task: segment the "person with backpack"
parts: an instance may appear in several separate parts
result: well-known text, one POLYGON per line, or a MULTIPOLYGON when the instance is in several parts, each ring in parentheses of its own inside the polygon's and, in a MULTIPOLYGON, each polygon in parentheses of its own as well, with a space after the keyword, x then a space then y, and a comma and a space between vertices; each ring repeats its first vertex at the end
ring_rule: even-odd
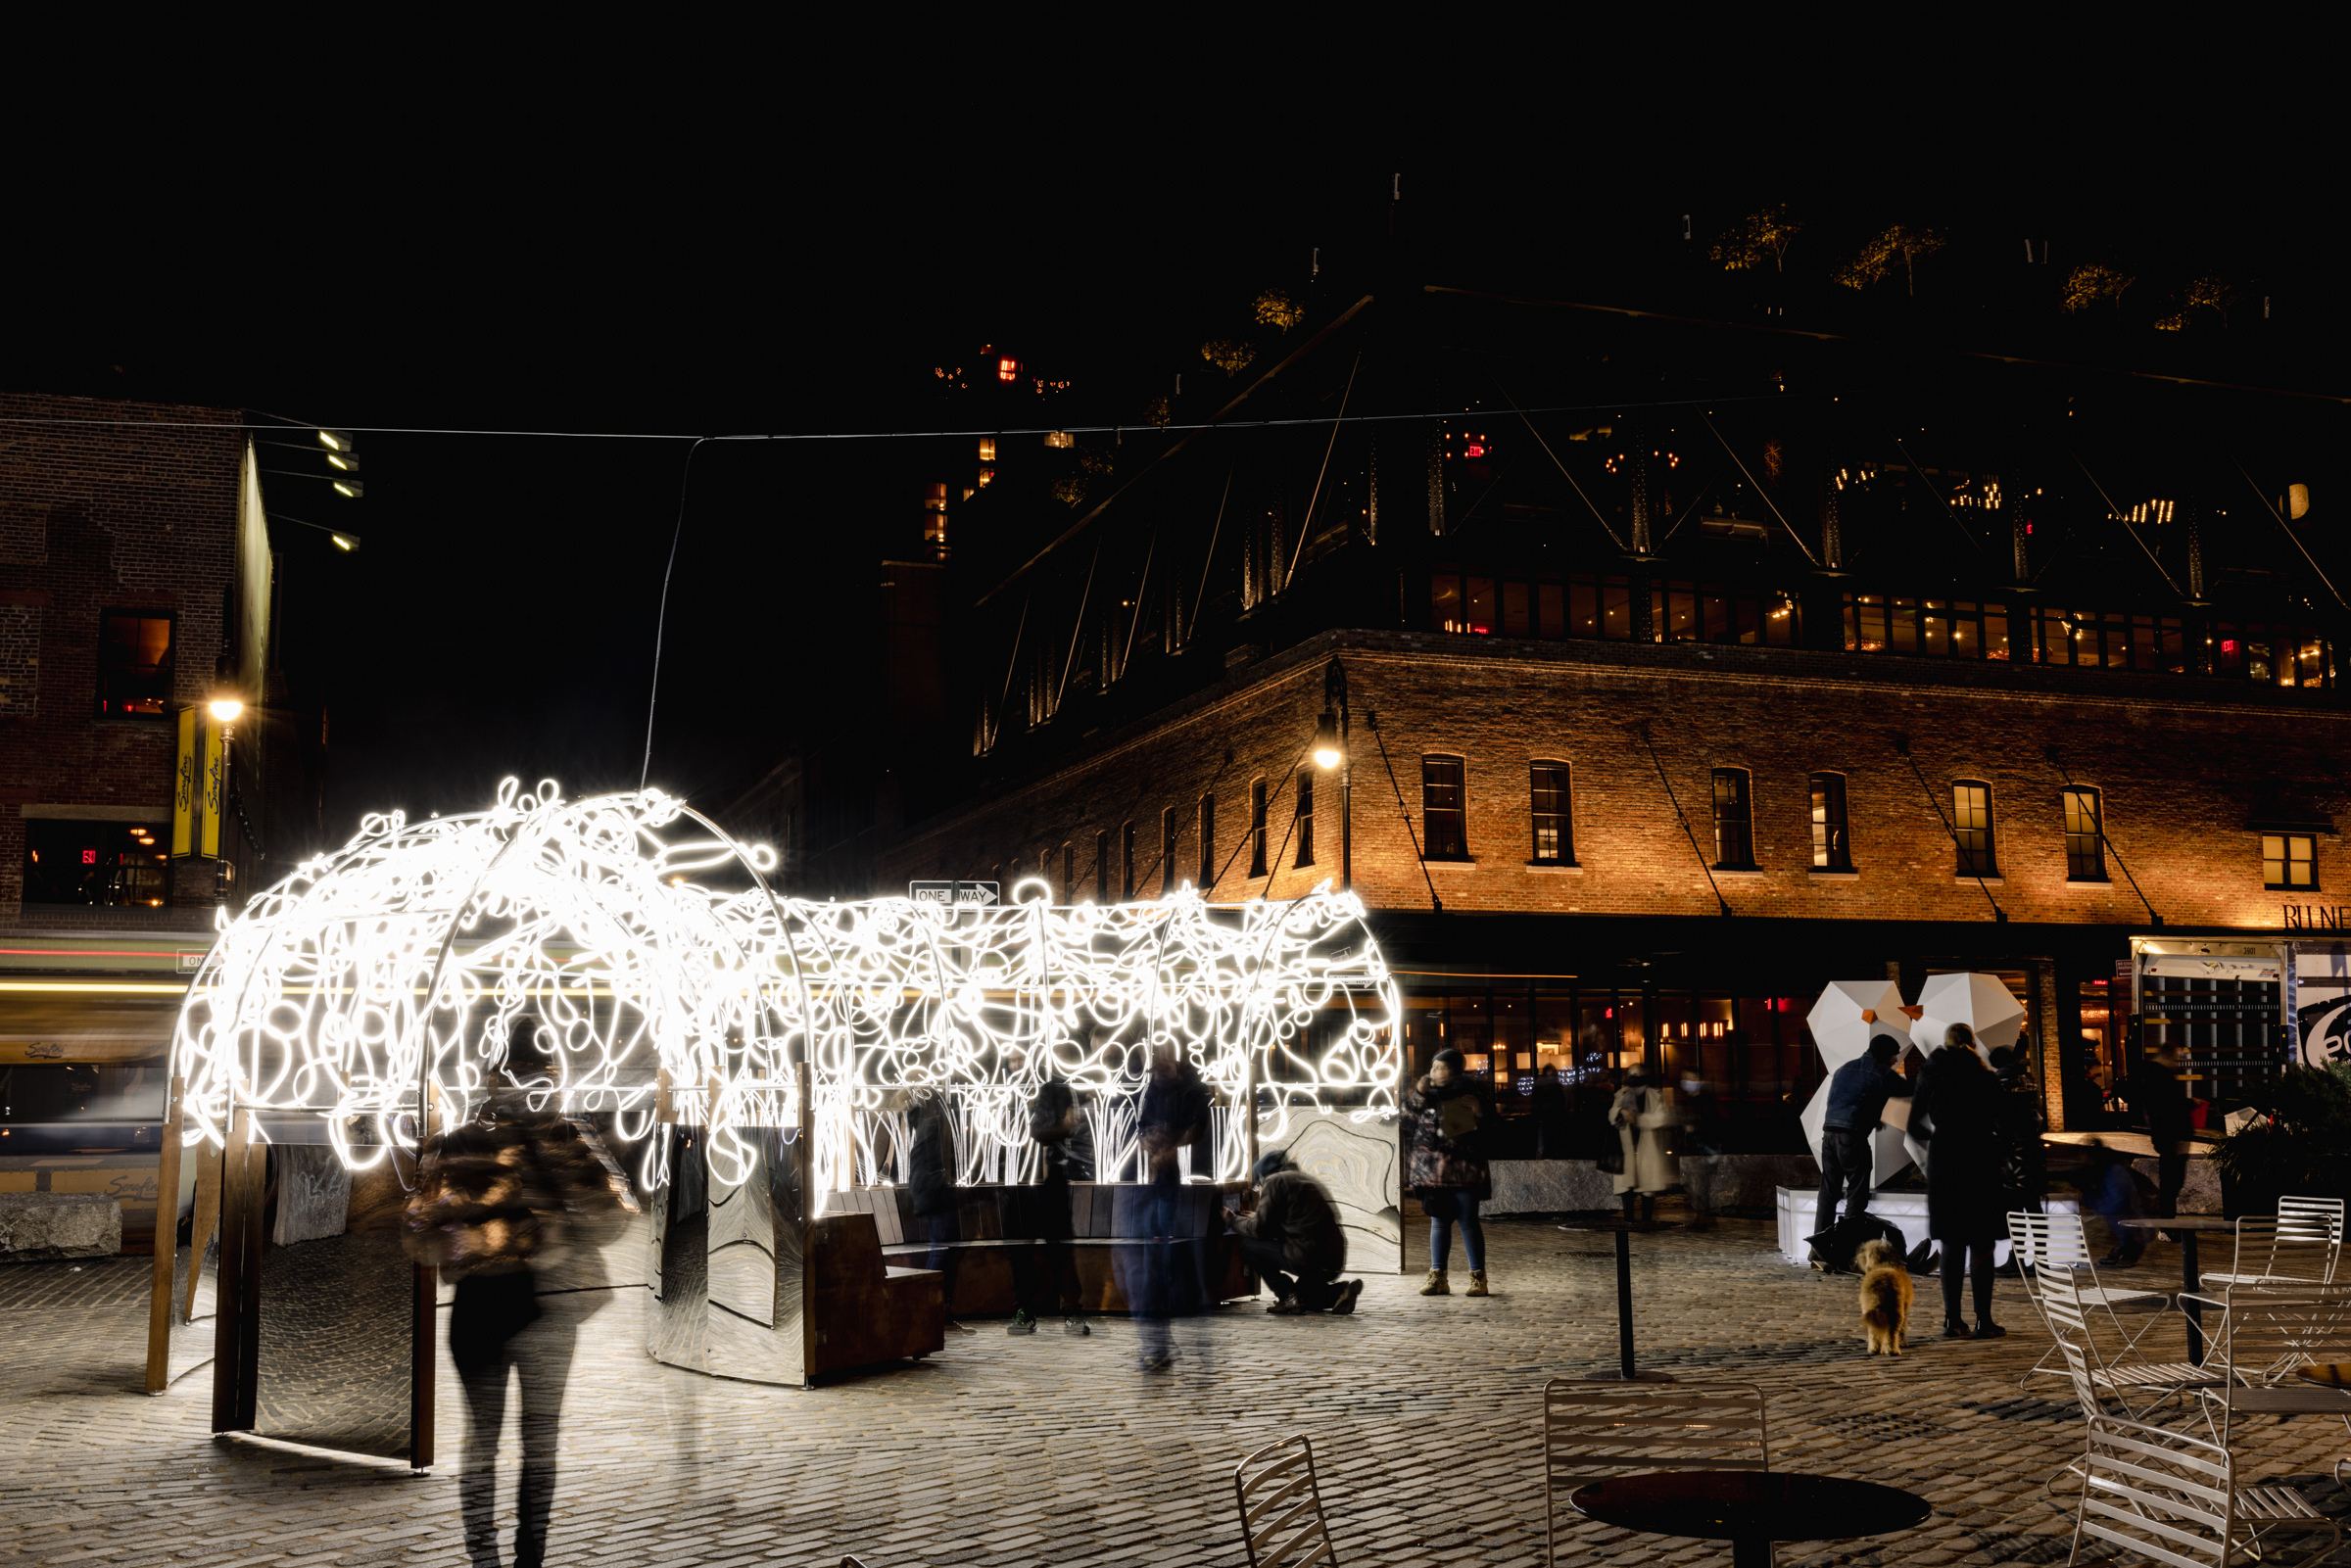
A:
POLYGON ((1226 1210, 1226 1221, 1240 1240, 1241 1252, 1276 1296, 1268 1311, 1285 1316, 1324 1310, 1340 1315, 1352 1313, 1363 1289, 1363 1280, 1339 1281, 1348 1258, 1346 1237, 1327 1190, 1316 1178, 1292 1165, 1283 1151, 1271 1151, 1262 1156, 1254 1169, 1256 1202, 1250 1214, 1226 1210))
POLYGON ((1430 1271, 1420 1296, 1450 1295, 1448 1266, 1453 1229, 1459 1226, 1472 1274, 1466 1297, 1489 1296, 1483 1233, 1476 1206, 1493 1193, 1484 1148, 1496 1115, 1482 1084, 1466 1072, 1463 1053, 1449 1046, 1435 1054, 1429 1072, 1415 1082, 1406 1099, 1407 1183, 1430 1219, 1430 1271))
POLYGON ((1023 1296, 1008 1335, 1034 1335, 1039 1317, 1060 1311, 1065 1317, 1064 1333, 1077 1337, 1090 1336, 1090 1327, 1081 1315, 1081 1287, 1075 1265, 1071 1183, 1092 1178, 1092 1140, 1073 1086, 1057 1075, 1041 1085, 1028 1107, 1031 1137, 1041 1149, 1042 1175, 1034 1193, 1036 1208, 1034 1228, 1040 1247, 1024 1248, 1015 1281, 1023 1296))
POLYGON ((521 1461, 512 1560, 522 1568, 537 1568, 544 1561, 555 1481, 559 1417, 583 1310, 569 1292, 545 1310, 536 1290, 537 1273, 575 1247, 617 1239, 618 1225, 638 1211, 627 1182, 591 1125, 565 1117, 547 1103, 562 1080, 559 1060, 543 1042, 537 1021, 526 1017, 513 1022, 486 1102, 462 1122, 427 1137, 420 1152, 420 1178, 405 1209, 403 1241, 410 1256, 455 1283, 448 1341, 467 1405, 468 1423, 459 1478, 460 1516, 468 1558, 476 1565, 498 1565, 496 1462, 510 1382, 518 1382, 521 1461))

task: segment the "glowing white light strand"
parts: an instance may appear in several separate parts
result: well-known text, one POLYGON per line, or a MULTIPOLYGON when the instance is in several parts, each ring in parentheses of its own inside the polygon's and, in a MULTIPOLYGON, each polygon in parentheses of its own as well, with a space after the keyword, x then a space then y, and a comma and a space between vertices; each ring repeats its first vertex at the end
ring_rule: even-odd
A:
MULTIPOLYGON (((1022 883, 1011 906, 976 910, 891 899, 843 904, 772 897, 763 882, 773 852, 743 846, 658 790, 564 802, 551 782, 528 793, 508 779, 488 812, 416 823, 372 816, 343 850, 308 862, 226 925, 181 1013, 173 1068, 188 1076, 189 1138, 224 1142, 233 1108, 319 1115, 344 1163, 360 1169, 416 1141, 421 1083, 458 1119, 476 1108, 514 1019, 536 1017, 560 1068, 542 1092, 568 1113, 611 1112, 624 1142, 646 1139, 659 1071, 668 1074, 681 1121, 705 1127, 721 1171, 746 1172, 750 1152, 738 1129, 798 1125, 797 1064, 810 1074, 817 1190, 903 1176, 906 1090, 948 1094, 965 1180, 1024 1180, 1035 1171, 1025 1105, 1055 1074, 1085 1093, 1104 1180, 1133 1164, 1135 1106, 1153 1046, 1174 1046, 1194 1064, 1223 1106, 1195 1175, 1238 1176, 1249 1145, 1241 1106, 1252 1084, 1274 1087, 1281 1108, 1344 1098, 1359 1119, 1394 1108, 1396 990, 1354 896, 1320 888, 1294 903, 1210 906, 1188 887, 1155 904, 1050 907, 1041 881, 1022 883)), ((661 1181, 666 1139, 647 1139, 645 1180, 661 1181)))

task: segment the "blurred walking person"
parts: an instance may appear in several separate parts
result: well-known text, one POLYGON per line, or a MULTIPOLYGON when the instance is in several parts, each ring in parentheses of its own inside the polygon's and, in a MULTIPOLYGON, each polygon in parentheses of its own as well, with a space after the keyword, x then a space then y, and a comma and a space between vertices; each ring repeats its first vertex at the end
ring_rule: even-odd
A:
POLYGON ((1466 1072, 1463 1053, 1449 1046, 1435 1054, 1429 1072, 1415 1083, 1406 1100, 1407 1183, 1430 1219, 1430 1272, 1420 1296, 1451 1295, 1448 1267, 1453 1230, 1459 1227, 1472 1275, 1465 1296, 1489 1296, 1479 1201, 1491 1198, 1491 1181, 1485 1154, 1487 1133, 1496 1116, 1482 1084, 1466 1072))
POLYGON ((458 1485, 467 1556, 475 1568, 495 1568, 501 1560, 496 1530, 496 1458, 510 1381, 518 1382, 522 1465, 516 1496, 517 1524, 512 1561, 519 1568, 539 1568, 545 1556, 556 1473, 559 1419, 582 1308, 573 1298, 594 1298, 593 1311, 607 1292, 567 1292, 543 1309, 536 1271, 613 1235, 636 1207, 625 1180, 592 1126, 560 1116, 548 1105, 562 1076, 557 1063, 542 1045, 534 1019, 514 1022, 487 1103, 464 1122, 427 1139, 421 1153, 419 1181, 407 1209, 405 1239, 409 1253, 456 1284, 448 1343, 467 1402, 468 1425, 458 1485))
POLYGON ((1016 1284, 1023 1296, 1008 1335, 1034 1335, 1039 1317, 1061 1312, 1065 1318, 1065 1334, 1089 1337, 1091 1330, 1081 1314, 1081 1285, 1077 1272, 1072 1242, 1074 1228, 1071 1182, 1092 1179, 1092 1144, 1077 1095, 1069 1082, 1056 1076, 1042 1084, 1029 1107, 1031 1134, 1041 1150, 1042 1176, 1035 1190, 1034 1233, 1041 1246, 1023 1249, 1016 1284))
POLYGON ((1198 1143, 1210 1124, 1210 1101, 1205 1085, 1178 1044, 1164 1039, 1155 1044, 1138 1117, 1138 1132, 1150 1194, 1149 1213, 1152 1239, 1148 1249, 1141 1301, 1129 1303, 1137 1322, 1143 1370, 1164 1372, 1174 1363, 1171 1317, 1190 1307, 1189 1271, 1178 1267, 1176 1256, 1183 1175, 1181 1151, 1198 1143))
POLYGON ((1668 1093, 1638 1067, 1626 1074, 1610 1109, 1609 1119, 1618 1132, 1622 1154, 1622 1170, 1613 1177, 1613 1189, 1622 1201, 1625 1219, 1634 1219, 1636 1199, 1640 1207, 1639 1219, 1655 1220, 1657 1197, 1680 1181, 1679 1164, 1669 1140, 1675 1114, 1668 1093))
POLYGON ((930 1248, 925 1266, 940 1273, 945 1332, 968 1335, 974 1332, 954 1318, 954 1297, 959 1264, 961 1192, 954 1125, 946 1090, 930 1085, 913 1089, 908 1117, 911 1139, 908 1167, 912 1211, 922 1222, 930 1248))
POLYGON ((1930 1055, 1913 1099, 1909 1132, 1927 1151, 1929 1236, 1942 1244, 1941 1274, 1945 1312, 1943 1336, 1956 1339, 1996 1338, 2007 1331, 1992 1320, 1994 1249, 2006 1229, 1999 1156, 2000 1087, 1978 1051, 1971 1027, 1956 1022, 1947 1029, 1943 1046, 1930 1055), (1972 1332, 1960 1315, 1962 1275, 1972 1281, 1977 1322, 1972 1332))
POLYGON ((1239 1238, 1242 1253, 1276 1297, 1269 1311, 1278 1316, 1324 1310, 1341 1315, 1353 1312, 1364 1282, 1338 1280, 1346 1265, 1347 1242, 1328 1191, 1315 1177, 1290 1165, 1286 1154, 1276 1150, 1263 1155, 1254 1169, 1255 1205, 1251 1213, 1226 1211, 1227 1222, 1239 1238))

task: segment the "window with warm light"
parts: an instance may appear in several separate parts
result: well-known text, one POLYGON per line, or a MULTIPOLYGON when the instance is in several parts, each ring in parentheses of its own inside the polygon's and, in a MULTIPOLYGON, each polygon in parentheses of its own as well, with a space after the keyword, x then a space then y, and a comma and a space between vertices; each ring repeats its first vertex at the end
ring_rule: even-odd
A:
POLYGON ((1957 875, 1989 877, 1998 875, 1991 786, 1982 781, 1962 780, 1954 783, 1952 806, 1953 830, 1957 844, 1957 875))
POLYGON ((1301 769, 1297 775, 1296 799, 1294 810, 1294 834, 1297 845, 1294 866, 1302 868, 1315 865, 1315 791, 1313 771, 1301 769))
POLYGON ((2102 810, 2099 790, 2087 787, 2066 787, 2061 794, 2069 880, 2102 882, 2108 879, 2103 863, 2102 810))
POLYGON ((169 712, 172 679, 173 621, 170 616, 141 611, 108 611, 101 615, 96 711, 104 717, 165 717, 169 712))
POLYGON ((1846 777, 1835 773, 1811 774, 1809 784, 1813 867, 1815 871, 1844 872, 1851 870, 1846 777))
POLYGON ((1267 846, 1268 782, 1262 777, 1252 782, 1250 793, 1251 813, 1250 836, 1251 840, 1250 869, 1249 874, 1253 879, 1268 876, 1267 846))
POLYGON ((169 902, 167 826, 160 824, 90 822, 35 818, 24 820, 24 902, 90 907, 160 908, 169 902))
POLYGON ((1465 833, 1465 760, 1459 756, 1432 754, 1422 757, 1422 782, 1425 859, 1444 861, 1468 860, 1465 833))
POLYGON ((2314 891, 2320 888, 2316 873, 2315 834, 2275 833, 2262 835, 2264 886, 2272 890, 2314 891))
POLYGON ((1558 762, 1535 762, 1530 768, 1530 813, 1532 832, 1531 863, 1539 865, 1571 865, 1574 861, 1571 819, 1570 778, 1568 765, 1558 762))
POLYGON ((1746 769, 1725 768, 1712 770, 1712 805, 1716 849, 1715 868, 1729 870, 1754 870, 1751 776, 1746 769))

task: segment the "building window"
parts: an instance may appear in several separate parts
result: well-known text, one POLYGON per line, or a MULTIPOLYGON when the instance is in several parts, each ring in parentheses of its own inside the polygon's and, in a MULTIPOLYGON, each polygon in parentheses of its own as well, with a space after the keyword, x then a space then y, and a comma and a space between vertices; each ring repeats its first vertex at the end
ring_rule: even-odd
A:
POLYGON ((2262 838, 2263 869, 2265 887, 2275 890, 2315 891, 2319 886, 2316 876, 2315 835, 2288 834, 2264 834, 2262 838))
POLYGON ((1810 806, 1812 830, 1813 865, 1814 870, 1845 872, 1851 870, 1845 776, 1833 773, 1813 774, 1810 779, 1810 806))
POLYGON ((163 907, 168 900, 168 868, 162 827, 135 823, 108 823, 35 818, 24 821, 25 846, 22 899, 26 903, 117 907, 163 907))
POLYGON ((1202 795, 1199 804, 1199 878, 1196 885, 1205 897, 1212 891, 1217 880, 1217 868, 1214 861, 1214 795, 1202 795))
POLYGON ((96 711, 103 716, 165 716, 168 711, 171 693, 173 623, 168 615, 109 611, 101 615, 96 711))
POLYGON ((1096 835, 1094 866, 1092 876, 1097 900, 1106 903, 1111 900, 1111 833, 1107 831, 1099 831, 1096 835))
POLYGON ((1424 835, 1424 856, 1432 860, 1466 860, 1464 762, 1460 756, 1424 755, 1422 770, 1424 835))
POLYGON ((1063 844, 1061 852, 1062 865, 1061 893, 1061 903, 1074 904, 1077 879, 1075 840, 1063 844))
POLYGON ((1249 874, 1253 879, 1268 876, 1267 853, 1267 820, 1268 808, 1266 780, 1259 778, 1251 784, 1251 865, 1249 874))
POLYGON ((1174 889, 1178 833, 1178 820, 1176 808, 1170 807, 1163 810, 1160 861, 1160 893, 1163 898, 1174 889))
POLYGON ((1953 827, 1957 844, 1957 874, 1961 876, 1997 876, 1991 795, 1989 784, 1980 781, 1960 780, 1953 784, 1953 827))
POLYGON ((1307 868, 1315 863, 1316 853, 1314 833, 1315 820, 1314 774, 1302 769, 1297 776, 1297 784, 1294 831, 1298 846, 1294 866, 1307 868))
POLYGON ((2108 879, 2103 865, 2103 842, 2100 795, 2098 789, 2086 787, 2067 787, 2062 792, 2068 875, 2069 881, 2104 881, 2108 879))
POLYGON ((1121 831, 1122 842, 1121 853, 1122 857, 1121 899, 1129 903, 1134 900, 1137 890, 1137 870, 1136 863, 1137 833, 1135 824, 1130 821, 1124 824, 1121 831))
POLYGON ((1712 774, 1712 805, 1718 869, 1751 869, 1754 867, 1750 774, 1745 769, 1715 769, 1712 774))
POLYGON ((1555 762, 1535 762, 1530 769, 1530 806, 1532 832, 1531 864, 1565 865, 1573 863, 1570 780, 1568 765, 1555 762))

